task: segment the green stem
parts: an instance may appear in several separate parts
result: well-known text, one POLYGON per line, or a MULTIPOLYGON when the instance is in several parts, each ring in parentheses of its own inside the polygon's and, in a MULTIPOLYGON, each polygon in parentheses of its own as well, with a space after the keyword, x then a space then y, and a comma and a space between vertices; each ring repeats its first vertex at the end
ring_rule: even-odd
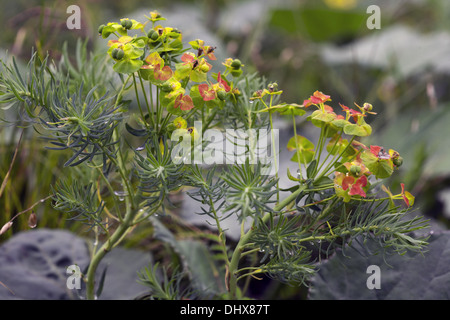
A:
POLYGON ((216 222, 216 226, 218 230, 219 234, 220 245, 221 245, 222 252, 226 260, 227 267, 228 265, 229 267, 230 262, 228 258, 228 254, 226 246, 226 241, 225 234, 223 230, 220 225, 220 221, 213 203, 211 195, 209 193, 209 202, 210 208, 211 208, 214 215, 214 218, 216 222))
POLYGON ((164 199, 164 196, 159 202, 158 200, 158 205, 154 205, 156 206, 147 214, 148 215, 142 216, 145 212, 143 209, 139 209, 138 214, 136 214, 135 218, 132 223, 131 226, 134 226, 142 222, 143 221, 148 220, 148 218, 157 212, 160 208, 164 199))
POLYGON ((90 263, 86 276, 86 299, 91 300, 96 299, 95 292, 95 273, 99 264, 104 257, 112 248, 118 244, 123 237, 128 231, 130 227, 132 221, 134 217, 137 212, 137 209, 128 211, 123 221, 116 230, 111 236, 94 255, 90 263))
POLYGON ((248 268, 243 268, 238 271, 240 272, 246 270, 253 270, 253 271, 243 274, 236 279, 239 280, 246 277, 256 274, 262 273, 263 271, 262 269, 255 267, 246 267, 248 268))
MULTIPOLYGON (((317 181, 324 176, 329 174, 328 170, 329 171, 332 167, 333 169, 333 170, 337 171, 339 167, 343 166, 343 164, 342 164, 338 167, 334 168, 335 162, 341 158, 343 154, 347 151, 348 147, 351 146, 352 143, 355 138, 355 136, 353 136, 349 143, 339 155, 339 156, 336 160, 331 162, 320 174, 315 180, 317 181)), ((357 153, 356 155, 352 157, 349 161, 353 161, 351 160, 357 157, 356 156, 359 154, 357 153)))
MULTIPOLYGON (((126 213, 122 221, 114 232, 102 246, 98 251, 94 252, 86 276, 86 298, 90 300, 95 299, 95 274, 98 266, 105 255, 122 240, 129 230, 134 217, 138 211, 135 204, 135 196, 128 181, 126 169, 122 152, 119 144, 117 152, 118 155, 116 159, 103 149, 104 152, 117 168, 121 177, 124 186, 127 192, 125 199, 126 201, 126 213)), ((118 106, 119 102, 127 83, 132 75, 130 75, 124 83, 116 99, 116 107, 118 106)), ((113 138, 114 140, 118 139, 117 126, 113 133, 113 138)))
MULTIPOLYGON (((229 272, 227 282, 228 282, 229 298, 232 299, 236 299, 237 297, 236 292, 237 294, 238 268, 239 262, 244 250, 246 245, 250 239, 252 235, 255 228, 251 228, 245 233, 243 233, 233 253, 229 266, 229 272)), ((300 185, 298 189, 291 194, 280 202, 274 207, 274 211, 276 212, 281 210, 293 201, 295 200, 298 195, 306 189, 306 185, 300 185)), ((262 221, 264 224, 271 217, 271 213, 268 213, 263 216, 262 221)))
POLYGON ((133 75, 134 74, 130 74, 125 81, 122 86, 117 96, 115 104, 115 108, 117 108, 120 101, 123 95, 123 93, 127 84, 129 80, 133 75))
MULTIPOLYGON (((166 127, 167 123, 168 123, 172 115, 172 113, 170 112, 168 112, 162 122, 160 126, 160 130, 161 130, 166 127)), ((161 133, 158 134, 161 135, 161 133)))
MULTIPOLYGON (((140 101, 138 92, 137 87, 135 76, 133 73, 133 83, 135 91, 136 99, 137 104, 141 115, 142 120, 144 123, 147 129, 148 129, 148 124, 143 113, 143 112, 140 101)), ((145 96, 145 91, 144 94, 145 96)))
POLYGON ((311 177, 308 178, 313 178, 317 173, 317 168, 320 161, 321 156, 325 139, 324 131, 326 131, 322 128, 320 132, 319 140, 318 141, 315 154, 314 155, 314 159, 316 159, 316 164, 311 177))
MULTIPOLYGON (((317 172, 320 172, 322 169, 324 165, 325 165, 331 154, 331 152, 328 152, 327 155, 320 165, 317 169, 317 172)), ((340 131, 340 133, 333 145, 331 149, 331 151, 334 151, 338 143, 340 138, 342 137, 343 131, 340 131)), ((331 163, 335 163, 340 155, 337 151, 336 153, 331 160, 331 163)))
MULTIPOLYGON (((154 126, 155 128, 155 122, 154 124, 153 119, 151 113, 150 105, 148 100, 147 95, 145 91, 144 84, 141 76, 139 74, 139 78, 141 87, 143 93, 147 108, 148 115, 151 123, 153 128, 154 126)), ((143 121, 146 122, 144 117, 143 121)), ((151 91, 151 88, 150 89, 151 91)))
MULTIPOLYGON (((357 227, 350 230, 345 230, 337 234, 333 233, 321 236, 311 236, 303 238, 298 240, 298 243, 305 242, 321 240, 332 240, 332 239, 341 237, 354 233, 363 232, 374 231, 379 229, 379 226, 375 225, 367 227, 357 227)), ((386 226, 385 231, 391 231, 386 226)))
POLYGON ((274 135, 273 124, 272 114, 269 110, 269 118, 271 131, 272 147, 272 152, 274 159, 275 171, 276 169, 275 174, 277 181, 277 202, 275 203, 279 203, 280 197, 279 191, 278 172, 277 167, 278 169, 277 160, 277 155, 275 143, 275 139, 274 135))
POLYGON ((123 159, 119 150, 119 154, 116 160, 108 155, 109 158, 117 167, 121 176, 123 183, 127 191, 127 195, 125 196, 126 204, 126 212, 125 216, 114 233, 108 239, 104 245, 96 252, 93 253, 93 256, 86 275, 86 299, 91 300, 96 298, 94 293, 95 285, 95 273, 98 266, 101 261, 106 254, 108 252, 121 241, 128 231, 131 225, 133 219, 138 210, 135 205, 134 192, 133 194, 127 179, 123 159))
POLYGON ((211 123, 214 119, 218 111, 218 108, 215 108, 211 114, 212 115, 208 115, 208 121, 204 124, 202 129, 203 133, 208 129, 209 129, 209 127, 211 123))
POLYGON ((299 168, 300 180, 303 180, 302 167, 301 165, 300 152, 298 145, 297 134, 295 117, 293 109, 291 112, 292 114, 293 126, 294 134, 294 138, 296 147, 297 157, 298 166, 299 168))
POLYGON ((250 250, 249 250, 242 253, 241 256, 242 257, 246 255, 251 254, 255 252, 257 252, 261 249, 257 248, 255 248, 250 250))
POLYGON ((151 113, 149 115, 152 119, 152 123, 154 124, 154 128, 156 128, 156 114, 154 113, 155 105, 154 107, 153 94, 153 86, 151 82, 149 80, 149 87, 150 99, 151 113))
POLYGON ((117 197, 114 193, 114 190, 108 179, 106 177, 101 169, 97 167, 97 171, 98 170, 100 175, 105 183, 113 199, 114 205, 116 209, 117 213, 117 216, 120 222, 124 221, 120 212, 118 203, 117 202, 117 197))

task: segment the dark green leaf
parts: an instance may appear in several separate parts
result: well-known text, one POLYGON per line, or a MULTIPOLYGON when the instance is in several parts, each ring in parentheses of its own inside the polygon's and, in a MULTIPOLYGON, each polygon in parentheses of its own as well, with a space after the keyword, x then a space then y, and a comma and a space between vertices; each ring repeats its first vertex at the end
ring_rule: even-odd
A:
POLYGON ((317 160, 316 159, 312 161, 309 165, 307 169, 307 177, 309 178, 313 178, 315 174, 317 162, 317 160))

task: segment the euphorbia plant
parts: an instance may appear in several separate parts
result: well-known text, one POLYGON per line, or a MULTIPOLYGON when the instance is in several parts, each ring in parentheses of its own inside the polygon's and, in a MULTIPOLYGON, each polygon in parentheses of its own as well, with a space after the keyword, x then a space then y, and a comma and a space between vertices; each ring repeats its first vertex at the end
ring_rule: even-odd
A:
MULTIPOLYGON (((215 240, 224 272, 225 290, 216 295, 231 298, 245 297, 241 280, 265 274, 286 282, 304 283, 316 270, 316 262, 312 255, 317 248, 330 254, 335 248, 350 245, 353 239, 377 238, 381 245, 402 253, 406 250, 422 250, 426 240, 412 237, 410 232, 427 226, 421 217, 405 219, 413 204, 414 197, 402 187, 402 193, 395 195, 380 182, 391 176, 403 161, 397 151, 362 144, 359 138, 371 135, 372 129, 365 119, 370 114, 375 115, 369 103, 350 108, 342 104, 337 112, 331 105, 331 97, 317 90, 301 104, 281 102, 282 92, 276 82, 267 84, 263 78, 245 73, 244 65, 237 59, 229 58, 214 68, 216 48, 200 39, 189 42, 185 48, 181 30, 160 25, 164 19, 158 12, 151 12, 145 23, 126 18, 100 26, 99 35, 108 40, 108 52, 101 58, 116 74, 104 72, 96 79, 98 59, 79 59, 77 68, 66 59, 57 65, 33 56, 24 77, 14 63, 4 63, 0 85, 2 102, 23 112, 21 120, 32 124, 38 133, 49 141, 52 149, 68 151, 67 176, 53 186, 53 204, 57 210, 75 213, 90 226, 95 238, 103 239, 103 245, 94 245, 91 262, 84 276, 86 283, 86 298, 93 299, 100 282, 95 276, 100 261, 142 222, 149 220, 150 216, 170 210, 172 193, 187 189, 188 194, 202 205, 202 213, 214 220, 215 240), (202 139, 210 129, 223 130, 245 130, 247 141, 233 163, 206 160, 209 139, 202 139), (280 167, 273 118, 278 114, 291 120, 295 134, 284 147, 293 152, 291 160, 299 166, 294 176, 288 169, 280 167), (239 240, 234 246, 223 227, 223 220, 233 216, 242 224, 239 240), (257 139, 263 139, 261 129, 272 139, 270 161, 261 161, 255 148, 257 139), (314 142, 299 134, 298 119, 303 117, 319 129, 320 133, 314 142), (292 184, 289 189, 280 189, 277 179, 286 173, 292 184), (93 77, 86 76, 87 70, 93 73, 93 77), (203 157, 197 158, 199 148, 203 157)), ((167 278, 164 287, 159 282, 153 267, 142 273, 142 281, 149 285, 155 298, 181 298, 185 293, 177 292, 179 282, 167 278)))

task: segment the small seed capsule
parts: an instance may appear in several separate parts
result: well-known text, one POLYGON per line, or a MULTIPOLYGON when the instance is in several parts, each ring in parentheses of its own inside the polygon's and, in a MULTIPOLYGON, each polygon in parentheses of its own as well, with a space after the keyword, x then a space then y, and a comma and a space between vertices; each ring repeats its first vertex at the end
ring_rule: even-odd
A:
POLYGON ((165 92, 169 92, 173 91, 172 85, 169 83, 164 83, 163 85, 162 83, 161 90, 165 92))
POLYGON ((200 70, 205 73, 207 73, 210 69, 210 68, 207 64, 203 64, 202 66, 201 64, 200 70))
POLYGON ((372 111, 373 107, 372 104, 368 103, 364 103, 363 108, 365 111, 370 111, 368 112, 372 111))
POLYGON ((221 90, 217 92, 217 96, 220 100, 224 101, 226 99, 227 93, 223 90, 221 90))
POLYGON ((101 36, 103 30, 105 26, 103 23, 102 25, 100 25, 98 29, 98 32, 101 36))
POLYGON ((147 37, 154 41, 158 39, 159 35, 158 32, 153 29, 152 29, 148 32, 147 36, 149 36, 147 37))
POLYGON ((125 54, 123 50, 118 48, 116 48, 112 50, 111 55, 113 59, 117 60, 121 60, 124 56, 125 54))
POLYGON ((130 29, 131 28, 133 23, 132 22, 131 20, 122 20, 121 23, 122 27, 126 29, 130 29))
POLYGON ((354 165, 352 165, 350 169, 350 172, 352 175, 359 176, 361 172, 361 167, 354 165))
POLYGON ((398 167, 400 167, 403 163, 403 159, 400 155, 399 157, 393 159, 393 164, 398 167))
POLYGON ((235 69, 239 69, 240 68, 242 64, 240 60, 238 59, 234 59, 232 63, 231 62, 231 67, 235 69))
POLYGON ((268 86, 268 90, 271 92, 277 91, 278 89, 278 84, 276 83, 270 83, 268 86))

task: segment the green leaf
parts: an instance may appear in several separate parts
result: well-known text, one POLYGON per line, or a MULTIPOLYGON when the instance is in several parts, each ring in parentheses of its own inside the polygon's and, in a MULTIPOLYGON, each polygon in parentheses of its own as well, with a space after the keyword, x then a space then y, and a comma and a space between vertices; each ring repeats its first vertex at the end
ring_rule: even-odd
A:
POLYGON ((125 57, 131 60, 139 58, 144 54, 144 50, 141 49, 133 45, 128 43, 129 44, 124 45, 123 48, 125 55, 125 57))
MULTIPOLYGON (((332 121, 336 118, 336 114, 334 113, 325 112, 321 110, 315 110, 307 119, 309 122, 310 120, 312 124, 320 128, 321 128, 325 125, 331 125, 332 121)), ((334 131, 336 131, 336 127, 333 127, 334 131)))
POLYGON ((148 133, 148 131, 144 129, 138 129, 134 128, 127 123, 125 123, 125 127, 128 132, 133 135, 136 136, 140 137, 141 136, 146 136, 148 133))
POLYGON ((190 90, 190 96, 193 101, 194 106, 201 109, 204 106, 205 102, 200 94, 198 87, 198 85, 193 85, 190 90))
POLYGON ((290 115, 301 116, 305 114, 307 112, 300 106, 302 105, 294 104, 286 104, 284 109, 282 110, 280 110, 280 114, 283 115, 290 115))
POLYGON ((289 168, 287 168, 287 175, 289 179, 289 180, 294 181, 300 181, 300 179, 296 178, 293 176, 292 175, 290 172, 289 168))
POLYGON ((322 111, 323 110, 315 110, 311 115, 311 119, 320 121, 325 122, 327 123, 332 121, 335 120, 336 116, 336 114, 322 111))
POLYGON ((344 126, 344 133, 350 135, 363 137, 371 135, 372 131, 372 130, 371 126, 365 123, 361 125, 355 124, 351 124, 351 123, 344 126))
POLYGON ((300 156, 300 162, 303 163, 308 163, 313 159, 314 155, 314 144, 306 138, 302 136, 298 135, 293 137, 288 141, 287 148, 290 152, 291 151, 297 150, 297 146, 298 148, 298 152, 295 152, 292 158, 291 157, 291 161, 298 162, 298 153, 300 156))
POLYGON ((194 50, 200 49, 198 48, 200 47, 199 44, 198 40, 195 40, 187 42, 191 45, 194 50))
POLYGON ((125 36, 127 35, 127 31, 120 25, 122 24, 114 23, 107 23, 109 24, 105 26, 102 31, 102 38, 106 38, 109 37, 110 34, 116 32, 123 36, 125 36))
POLYGON ((187 77, 189 77, 191 70, 190 64, 178 63, 175 65, 175 69, 174 76, 176 80, 180 81, 187 77))
POLYGON ((190 77, 191 81, 196 82, 205 82, 207 79, 207 73, 203 72, 198 68, 191 70, 190 77))
POLYGON ((348 146, 349 143, 347 139, 343 139, 338 137, 340 136, 339 135, 335 135, 329 142, 326 147, 327 152, 328 152, 333 155, 340 154, 342 154, 343 159, 347 158, 352 157, 356 154, 356 150, 352 145, 348 146), (339 138, 339 141, 335 141, 338 139, 339 138))
POLYGON ((143 64, 143 60, 132 60, 127 59, 119 61, 113 66, 114 70, 119 73, 123 73, 127 74, 135 72, 139 70, 143 64))
POLYGON ((282 115, 290 115, 301 116, 305 114, 306 112, 301 105, 295 104, 289 104, 283 103, 277 105, 260 110, 257 112, 268 112, 272 113, 274 112, 278 112, 282 115))
POLYGON ((108 266, 106 266, 103 271, 101 276, 99 284, 96 292, 96 296, 99 297, 101 296, 103 289, 106 276, 106 271, 107 273, 108 266))
POLYGON ((350 121, 343 119, 336 119, 332 121, 332 125, 334 125, 334 126, 342 129, 343 128, 350 123, 348 122, 350 121))
POLYGON ((330 178, 326 176, 324 176, 319 179, 314 181, 313 183, 315 187, 319 187, 327 185, 333 185, 333 180, 330 178))
POLYGON ((316 170, 316 167, 317 161, 315 158, 308 167, 307 170, 307 176, 308 178, 312 178, 313 177, 316 170))
POLYGON ((141 23, 133 19, 130 19, 131 22, 132 20, 132 27, 129 29, 133 30, 137 30, 138 29, 142 31, 143 33, 144 31, 144 24, 141 23))
POLYGON ((361 159, 373 175, 380 179, 389 178, 392 174, 394 169, 392 161, 389 159, 380 159, 371 153, 372 152, 365 150, 361 155, 361 159))
POLYGON ((139 70, 139 74, 142 79, 145 80, 150 81, 154 80, 154 68, 140 68, 139 70))

